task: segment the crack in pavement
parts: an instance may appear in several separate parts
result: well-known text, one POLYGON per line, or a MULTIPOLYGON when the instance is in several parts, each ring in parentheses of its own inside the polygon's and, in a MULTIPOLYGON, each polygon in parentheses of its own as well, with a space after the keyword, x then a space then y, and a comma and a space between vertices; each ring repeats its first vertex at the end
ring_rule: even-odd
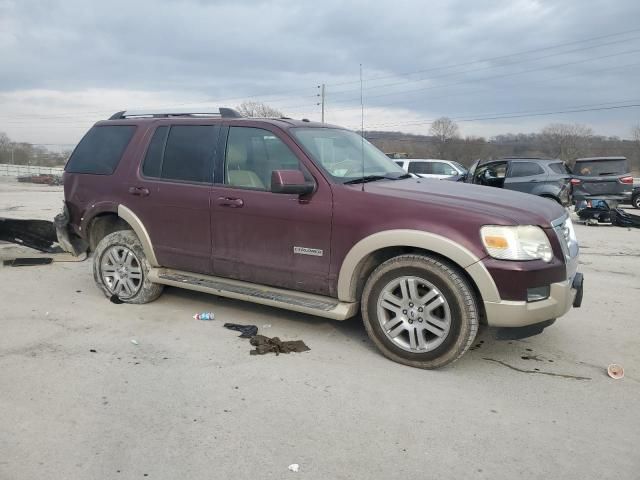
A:
POLYGON ((579 380, 591 380, 591 377, 585 377, 563 374, 559 374, 551 372, 532 370, 520 369, 500 360, 489 358, 483 357, 483 361, 484 360, 492 362, 497 363, 508 368, 522 373, 535 374, 539 374, 564 378, 579 380))

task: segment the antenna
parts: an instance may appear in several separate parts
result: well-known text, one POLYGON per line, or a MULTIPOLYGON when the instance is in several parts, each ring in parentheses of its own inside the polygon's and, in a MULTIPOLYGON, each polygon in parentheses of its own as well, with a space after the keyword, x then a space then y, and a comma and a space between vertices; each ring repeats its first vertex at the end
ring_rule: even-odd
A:
POLYGON ((361 183, 363 192, 365 189, 365 183, 364 179, 365 175, 364 147, 364 113, 363 90, 362 65, 362 64, 359 65, 360 87, 360 92, 361 114, 361 151, 362 173, 362 181, 361 183))

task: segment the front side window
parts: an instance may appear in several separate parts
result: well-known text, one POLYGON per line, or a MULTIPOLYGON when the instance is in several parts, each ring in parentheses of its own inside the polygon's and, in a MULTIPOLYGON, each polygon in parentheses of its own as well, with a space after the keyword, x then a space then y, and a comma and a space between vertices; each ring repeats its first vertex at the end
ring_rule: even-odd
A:
POLYGON ((88 174, 109 175, 114 172, 137 127, 129 125, 105 125, 93 127, 82 139, 71 156, 65 168, 66 172, 88 174))
POLYGON ((376 176, 394 178, 403 177, 407 173, 392 160, 369 142, 356 133, 351 131, 331 128, 292 128, 291 131, 303 148, 315 161, 335 182, 344 183, 355 181, 359 178, 367 176, 376 176))
POLYGON ((260 128, 244 127, 230 127, 226 149, 224 178, 225 184, 238 187, 271 190, 271 175, 274 170, 301 170, 299 160, 286 144, 271 132, 260 128))
POLYGON ((516 162, 512 163, 509 175, 511 177, 523 177, 537 175, 545 173, 541 166, 535 163, 531 162, 516 162))
POLYGON ((441 175, 457 175, 457 170, 450 165, 446 163, 442 162, 433 162, 433 170, 434 174, 441 175))

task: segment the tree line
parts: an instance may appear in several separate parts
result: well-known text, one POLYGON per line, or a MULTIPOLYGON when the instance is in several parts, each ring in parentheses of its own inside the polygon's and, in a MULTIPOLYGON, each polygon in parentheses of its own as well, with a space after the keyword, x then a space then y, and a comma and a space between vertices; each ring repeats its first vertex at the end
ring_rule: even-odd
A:
POLYGON ((24 142, 14 142, 4 133, 0 131, 0 163, 7 164, 45 166, 50 167, 63 166, 71 153, 71 150, 57 151, 52 151, 44 146, 36 145, 24 142))
POLYGON ((629 160, 633 171, 640 176, 640 125, 632 128, 630 141, 619 137, 596 135, 589 126, 577 124, 551 123, 537 133, 508 133, 489 138, 469 136, 463 137, 457 124, 449 118, 442 117, 432 124, 428 135, 416 135, 399 132, 377 131, 365 131, 365 136, 368 140, 386 153, 396 153, 405 154, 410 158, 438 158, 454 160, 468 166, 478 159, 492 159, 512 156, 521 157, 537 157, 561 159, 571 166, 575 158, 597 156, 626 156, 629 160))

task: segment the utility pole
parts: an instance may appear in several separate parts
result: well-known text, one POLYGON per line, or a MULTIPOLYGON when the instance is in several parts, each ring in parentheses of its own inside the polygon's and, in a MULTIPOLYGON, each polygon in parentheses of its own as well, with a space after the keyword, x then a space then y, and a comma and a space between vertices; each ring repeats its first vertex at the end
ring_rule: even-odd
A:
POLYGON ((320 87, 320 94, 317 95, 321 98, 320 102, 316 104, 321 106, 321 122, 325 124, 325 85, 324 83, 318 86, 319 89, 320 87))

